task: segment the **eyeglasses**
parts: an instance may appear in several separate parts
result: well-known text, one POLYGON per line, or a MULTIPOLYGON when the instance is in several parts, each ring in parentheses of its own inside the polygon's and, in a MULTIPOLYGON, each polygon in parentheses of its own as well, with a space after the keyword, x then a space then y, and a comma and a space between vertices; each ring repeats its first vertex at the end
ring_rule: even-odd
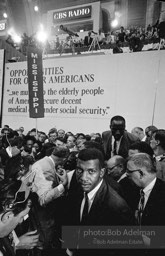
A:
POLYGON ((140 172, 141 170, 142 169, 130 170, 127 168, 126 171, 127 174, 131 174, 135 172, 140 172))
POLYGON ((111 168, 109 167, 106 168, 107 171, 111 171, 116 167, 120 165, 118 164, 116 165, 115 165, 112 167, 111 168))
POLYGON ((8 211, 12 210, 17 204, 22 204, 27 200, 30 193, 30 188, 26 186, 26 184, 22 182, 22 183, 20 187, 16 193, 15 192, 15 197, 13 201, 14 202, 7 203, 7 201, 3 208, 5 212, 8 211))

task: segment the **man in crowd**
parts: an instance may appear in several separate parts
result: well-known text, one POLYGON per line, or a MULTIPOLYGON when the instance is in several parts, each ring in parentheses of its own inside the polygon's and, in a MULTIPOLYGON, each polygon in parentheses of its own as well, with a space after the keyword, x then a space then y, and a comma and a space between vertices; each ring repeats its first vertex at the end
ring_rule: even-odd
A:
POLYGON ((140 127, 134 127, 131 132, 133 134, 139 138, 141 140, 143 140, 145 136, 143 129, 140 127))
POLYGON ((138 141, 130 145, 128 153, 128 156, 135 155, 133 154, 140 153, 146 153, 150 155, 152 157, 154 156, 154 152, 150 145, 147 142, 143 141, 138 141))
POLYGON ((61 169, 67 157, 69 152, 67 148, 63 146, 55 147, 50 157, 46 156, 33 164, 31 174, 29 180, 27 181, 31 183, 32 190, 37 196, 35 207, 36 207, 35 214, 36 212, 36 217, 40 223, 40 227, 43 235, 43 247, 45 250, 46 255, 54 255, 57 249, 60 249, 60 243, 59 239, 60 233, 59 234, 60 224, 60 218, 61 202, 60 198, 63 197, 68 180, 66 172, 64 169, 61 169))
POLYGON ((123 200, 111 187, 107 185, 103 178, 105 173, 104 164, 104 159, 102 153, 98 150, 94 148, 87 148, 89 149, 84 149, 79 152, 76 170, 77 179, 84 193, 84 196, 88 196, 81 199, 81 203, 80 207, 78 211, 78 218, 80 222, 86 225, 115 225, 126 224, 130 223, 131 219, 131 215, 129 209, 127 205, 123 200), (84 218, 83 214, 83 210, 86 199, 87 199, 88 203, 88 213, 84 218))
POLYGON ((131 209, 135 210, 137 203, 136 198, 138 197, 139 193, 139 188, 129 179, 128 178, 126 174, 126 160, 122 157, 117 155, 115 156, 114 156, 108 160, 106 166, 107 164, 106 170, 107 168, 107 175, 105 176, 108 182, 109 182, 110 178, 116 180, 119 187, 118 188, 117 192, 124 198, 131 209))
POLYGON ((67 140, 67 144, 66 144, 70 152, 75 151, 76 151, 76 139, 74 135, 69 135, 71 136, 68 136, 67 140))
POLYGON ((157 166, 157 177, 165 181, 165 130, 161 129, 154 131, 152 137, 150 141, 150 145, 154 152, 155 158, 156 156, 157 166))
POLYGON ((110 124, 110 131, 107 131, 103 132, 102 137, 106 160, 115 155, 119 155, 125 158, 128 156, 128 150, 130 145, 136 141, 139 140, 137 137, 130 133, 125 130, 126 126, 125 119, 121 116, 115 116, 111 119, 110 124))
POLYGON ((165 211, 165 184, 163 181, 156 177, 156 171, 154 159, 149 156, 148 154, 144 153, 137 153, 129 158, 127 164, 127 175, 141 190, 140 196, 142 197, 143 195, 143 206, 139 210, 140 205, 140 201, 137 207, 136 215, 138 224, 145 225, 153 225, 151 226, 158 225, 165 225, 165 217, 164 219, 165 211), (138 214, 140 210, 141 210, 140 215, 138 215, 138 214))
MULTIPOLYGON (((79 194, 78 200, 75 204, 74 208, 71 209, 72 213, 73 223, 81 226, 85 226, 114 225, 130 225, 134 223, 133 215, 132 215, 130 210, 125 201, 119 196, 115 190, 113 190, 103 178, 105 173, 104 164, 104 158, 102 154, 98 149, 94 148, 89 148, 79 151, 78 158, 76 170, 77 179, 81 189, 81 191, 77 191, 79 194)), ((107 255, 101 250, 92 250, 88 251, 78 250, 76 255, 89 255, 89 251, 91 255, 107 255)), ((81 242, 85 242, 80 239, 79 249, 81 249, 81 242)))
MULTIPOLYGON (((137 153, 129 158, 127 164, 127 175, 140 189, 139 202, 135 212, 135 216, 137 220, 137 224, 141 226, 159 226, 159 227, 155 232, 155 237, 149 237, 143 236, 144 242, 146 245, 150 246, 154 244, 156 248, 165 244, 164 241, 164 237, 160 230, 161 226, 165 226, 165 186, 165 182, 156 177, 155 160, 145 153, 137 153)), ((151 255, 155 255, 154 253, 151 255)))
POLYGON ((59 129, 57 133, 58 133, 58 137, 63 138, 65 137, 65 131, 63 129, 59 129))
POLYGON ((52 152, 54 147, 55 147, 55 141, 58 136, 57 129, 55 128, 51 128, 49 131, 48 135, 48 139, 47 143, 45 140, 45 144, 44 144, 42 149, 41 152, 41 158, 47 156, 51 155, 52 152))
MULTIPOLYGON (((13 235, 16 233, 11 233, 16 227, 18 224, 22 223, 22 222, 24 218, 28 213, 30 209, 31 203, 32 202, 28 199, 30 191, 27 186, 26 186, 20 181, 11 181, 7 183, 3 182, 0 183, 0 255, 7 256, 15 256, 14 243, 16 246, 15 250, 21 248, 25 249, 25 239, 24 242, 24 247, 22 243, 21 245, 22 238, 18 239, 15 234, 14 238, 13 235)), ((31 241, 31 248, 32 248, 37 245, 38 239, 38 235, 34 236, 33 237, 34 241, 31 241)))
POLYGON ((90 46, 92 42, 93 38, 91 36, 91 32, 89 31, 87 36, 85 36, 84 41, 84 46, 90 46))
POLYGON ((122 157, 118 155, 116 155, 114 156, 107 161, 106 166, 108 176, 112 177, 112 178, 118 182, 123 178, 125 177, 125 159, 122 157))
POLYGON ((148 143, 149 145, 150 143, 150 142, 153 132, 157 130, 157 128, 156 127, 151 125, 152 126, 147 126, 145 129, 145 140, 142 140, 148 143))

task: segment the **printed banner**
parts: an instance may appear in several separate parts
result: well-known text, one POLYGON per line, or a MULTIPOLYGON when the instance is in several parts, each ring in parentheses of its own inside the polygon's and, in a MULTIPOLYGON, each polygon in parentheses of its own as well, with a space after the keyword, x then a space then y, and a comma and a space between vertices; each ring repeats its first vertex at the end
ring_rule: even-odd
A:
POLYGON ((30 118, 43 118, 44 116, 44 109, 43 90, 43 78, 42 59, 42 54, 41 50, 38 49, 33 47, 29 47, 28 52, 28 79, 29 99, 29 114, 30 118))
MULTIPOLYGON (((54 58, 43 60, 44 110, 45 118, 38 119, 38 128, 47 131, 53 127, 62 128, 67 131, 88 133, 93 132, 101 132, 109 129, 109 124, 110 118, 114 115, 123 115, 127 121, 126 126, 128 131, 137 126, 144 128, 151 125, 154 103, 156 82, 158 81, 158 86, 155 113, 155 126, 162 128, 165 127, 165 121, 162 110, 165 106, 164 96, 165 92, 164 82, 165 78, 164 65, 165 67, 165 51, 161 51, 159 74, 158 72, 159 58, 157 50, 151 52, 114 55, 97 55, 68 57, 54 58)), ((27 62, 7 63, 5 71, 5 79, 3 115, 3 124, 10 124, 11 127, 26 126, 29 130, 35 126, 35 122, 29 118, 28 81, 27 62)))

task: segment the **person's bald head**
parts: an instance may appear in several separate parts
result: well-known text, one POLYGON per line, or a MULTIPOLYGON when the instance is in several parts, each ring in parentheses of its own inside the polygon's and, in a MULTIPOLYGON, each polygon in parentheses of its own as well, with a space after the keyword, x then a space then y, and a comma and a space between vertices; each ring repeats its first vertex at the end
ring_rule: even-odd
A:
POLYGON ((107 174, 111 176, 113 179, 118 180, 119 180, 121 176, 122 176, 125 171, 125 160, 122 156, 116 155, 114 156, 108 160, 106 165, 107 169, 107 174))

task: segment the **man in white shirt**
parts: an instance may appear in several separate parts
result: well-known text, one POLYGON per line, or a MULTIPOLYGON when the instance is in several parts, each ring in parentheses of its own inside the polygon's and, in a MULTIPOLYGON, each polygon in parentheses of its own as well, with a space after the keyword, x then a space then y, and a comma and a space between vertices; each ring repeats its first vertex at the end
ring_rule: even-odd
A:
POLYGON ((165 130, 163 129, 159 129, 155 131, 154 131, 151 138, 150 143, 151 148, 153 149, 157 164, 157 177, 165 181, 165 130))
POLYGON ((36 214, 35 218, 39 221, 40 225, 40 229, 42 232, 44 241, 43 241, 42 245, 45 250, 49 252, 49 255, 54 255, 56 249, 60 248, 60 233, 58 232, 61 226, 59 218, 60 218, 62 200, 66 188, 68 183, 68 179, 67 174, 65 170, 61 168, 69 154, 69 150, 64 146, 58 146, 60 147, 55 147, 50 157, 46 156, 35 163, 34 163, 32 167, 31 174, 29 174, 28 182, 31 183, 32 192, 36 193, 39 200, 36 200, 34 213, 36 214))

